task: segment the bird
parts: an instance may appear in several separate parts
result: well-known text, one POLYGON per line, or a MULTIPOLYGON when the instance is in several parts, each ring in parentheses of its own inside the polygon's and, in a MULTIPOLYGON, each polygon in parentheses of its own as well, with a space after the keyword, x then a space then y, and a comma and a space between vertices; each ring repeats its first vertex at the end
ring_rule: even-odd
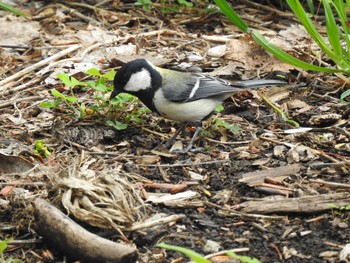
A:
POLYGON ((109 99, 111 100, 121 93, 127 93, 138 97, 142 103, 152 111, 165 118, 176 121, 186 123, 178 129, 170 140, 171 143, 183 129, 187 123, 193 123, 196 128, 194 133, 189 143, 184 149, 174 151, 177 153, 186 153, 192 149, 195 140, 202 126, 202 122, 210 116, 214 111, 216 107, 223 103, 224 100, 230 97, 235 93, 263 86, 280 85, 286 85, 285 81, 272 79, 258 80, 248 80, 231 82, 204 74, 189 72, 183 72, 157 67, 145 59, 136 59, 124 64, 116 73, 113 81, 114 87, 109 99))

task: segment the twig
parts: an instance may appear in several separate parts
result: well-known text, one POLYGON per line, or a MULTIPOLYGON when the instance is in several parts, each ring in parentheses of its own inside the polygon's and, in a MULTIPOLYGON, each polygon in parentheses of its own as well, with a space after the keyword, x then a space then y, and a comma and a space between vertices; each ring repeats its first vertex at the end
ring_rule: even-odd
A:
POLYGON ((24 90, 28 88, 32 88, 31 89, 42 87, 41 85, 33 85, 35 84, 41 80, 42 79, 38 77, 38 78, 31 79, 31 80, 18 86, 14 87, 10 88, 12 89, 7 90, 6 89, 12 85, 12 83, 8 84, 3 86, 3 89, 5 89, 5 91, 4 91, 0 93, 0 97, 2 96, 6 96, 12 93, 13 93, 24 90))
POLYGON ((86 54, 95 49, 103 45, 110 45, 117 42, 122 41, 124 41, 130 38, 134 38, 138 37, 139 38, 143 38, 160 35, 161 34, 174 34, 178 35, 180 34, 176 31, 172 30, 158 30, 154 31, 145 33, 131 35, 123 36, 125 37, 120 37, 104 42, 99 42, 95 44, 90 46, 83 51, 80 57, 82 59, 84 58, 86 54))
POLYGON ((60 64, 68 62, 79 62, 82 60, 78 57, 71 57, 73 58, 69 58, 61 60, 51 63, 46 67, 42 69, 38 72, 36 74, 40 76, 43 75, 48 72, 57 65, 60 64))
POLYGON ((301 126, 295 121, 289 118, 289 116, 280 109, 272 102, 265 96, 261 94, 259 94, 260 96, 264 101, 267 104, 278 114, 282 117, 283 121, 284 121, 296 127, 297 127, 301 126))
POLYGON ((216 253, 209 254, 205 256, 204 257, 208 259, 218 256, 223 255, 225 255, 230 252, 239 253, 244 252, 248 252, 250 250, 247 246, 247 248, 236 248, 227 250, 223 250, 216 253))
POLYGON ((166 224, 171 222, 175 222, 186 217, 185 215, 172 215, 167 217, 159 219, 149 222, 145 222, 138 224, 134 224, 129 228, 125 229, 128 231, 134 231, 155 226, 163 224, 166 224))
POLYGON ((169 136, 162 133, 157 132, 149 129, 145 127, 141 127, 141 129, 149 133, 156 135, 160 137, 162 137, 166 139, 167 139, 171 138, 169 136))
POLYGON ((4 186, 8 185, 13 186, 20 186, 18 185, 25 186, 45 186, 46 184, 42 182, 20 182, 16 181, 18 182, 0 182, 0 186, 4 186))
POLYGON ((68 48, 64 50, 59 52, 52 56, 26 68, 20 71, 1 81, 0 82, 0 92, 4 90, 3 84, 4 85, 21 77, 35 70, 60 58, 65 56, 70 53, 80 48, 82 46, 78 45, 73 45, 68 48))
POLYGON ((8 242, 8 245, 20 245, 31 244, 35 244, 42 243, 42 240, 41 240, 34 238, 33 239, 21 240, 12 240, 8 242))
MULTIPOLYGON (((90 23, 94 25, 101 25, 102 23, 94 19, 83 14, 72 8, 70 8, 62 4, 59 4, 62 8, 68 11, 69 11, 69 13, 76 16, 80 18, 88 23, 90 23)), ((95 12, 97 8, 92 7, 92 8, 95 12)), ((68 4, 70 3, 68 2, 67 2, 68 4)), ((85 7, 89 5, 84 6, 85 7)))
POLYGON ((215 160, 213 161, 209 161, 194 163, 181 163, 171 164, 167 164, 159 165, 161 164, 149 165, 140 165, 138 166, 145 167, 168 167, 166 168, 175 167, 180 167, 197 166, 213 164, 227 163, 231 161, 229 160, 215 160))
POLYGON ((2 103, 0 103, 0 108, 3 108, 11 105, 18 102, 28 101, 40 99, 44 99, 43 97, 39 96, 33 96, 29 97, 23 98, 18 98, 13 100, 9 100, 2 103))
POLYGON ((88 148, 84 146, 74 142, 67 139, 64 139, 64 142, 69 145, 72 146, 74 146, 78 148, 79 149, 84 150, 88 152, 89 150, 88 148))
POLYGON ((203 203, 209 206, 214 207, 221 209, 217 212, 217 213, 222 216, 237 216, 243 218, 257 219, 270 220, 281 220, 285 218, 282 216, 270 216, 258 214, 249 214, 235 211, 231 209, 226 208, 220 205, 218 205, 208 201, 206 201, 203 203))
POLYGON ((335 187, 340 188, 350 189, 350 184, 340 183, 333 182, 329 182, 319 179, 309 179, 308 181, 312 183, 314 183, 326 185, 335 187))
POLYGON ((252 141, 244 141, 228 142, 224 142, 209 138, 205 137, 206 140, 212 142, 214 142, 218 144, 230 145, 234 145, 247 144, 251 142, 252 141))

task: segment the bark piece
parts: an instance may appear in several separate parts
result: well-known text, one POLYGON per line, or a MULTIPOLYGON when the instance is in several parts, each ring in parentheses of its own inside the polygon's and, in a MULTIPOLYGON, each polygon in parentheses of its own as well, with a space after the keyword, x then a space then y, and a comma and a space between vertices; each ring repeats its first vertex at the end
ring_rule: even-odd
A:
POLYGON ((330 194, 310 196, 306 196, 295 198, 281 198, 273 200, 268 200, 262 199, 258 201, 248 201, 241 204, 242 208, 243 206, 242 212, 247 213, 258 213, 262 214, 283 213, 315 213, 324 211, 332 209, 335 205, 336 207, 348 205, 350 202, 350 193, 336 193, 334 194, 330 194))
POLYGON ((136 262, 138 256, 136 248, 126 244, 116 243, 93 234, 87 231, 45 200, 38 198, 35 202, 35 206, 36 230, 39 235, 43 236, 46 241, 66 255, 72 260, 78 260, 82 262, 87 262, 102 263, 106 262, 123 263, 131 263, 136 262))
POLYGON ((254 185, 259 184, 263 183, 266 177, 274 178, 279 177, 286 177, 290 175, 298 174, 302 166, 299 164, 290 164, 292 165, 288 165, 279 167, 251 172, 242 175, 242 179, 239 180, 240 182, 248 184, 250 186, 256 186, 254 185))

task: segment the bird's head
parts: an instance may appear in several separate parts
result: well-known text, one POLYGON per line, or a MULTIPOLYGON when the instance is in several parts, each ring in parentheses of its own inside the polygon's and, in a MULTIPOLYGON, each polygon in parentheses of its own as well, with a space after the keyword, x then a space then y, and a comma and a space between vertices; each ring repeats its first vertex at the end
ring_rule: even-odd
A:
POLYGON ((138 96, 138 94, 146 92, 147 90, 154 89, 158 88, 161 82, 161 77, 155 68, 151 63, 144 59, 139 59, 131 61, 125 64, 119 69, 114 78, 114 89, 110 97, 111 100, 119 94, 124 92, 138 96))

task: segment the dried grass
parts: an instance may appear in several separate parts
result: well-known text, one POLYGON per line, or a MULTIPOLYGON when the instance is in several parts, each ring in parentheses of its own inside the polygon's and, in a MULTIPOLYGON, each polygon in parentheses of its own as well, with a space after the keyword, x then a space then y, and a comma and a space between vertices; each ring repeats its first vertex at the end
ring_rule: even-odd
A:
POLYGON ((128 228, 134 223, 143 221, 146 215, 146 209, 145 204, 141 197, 140 192, 136 183, 144 180, 141 176, 128 174, 120 169, 116 168, 110 168, 110 165, 100 163, 95 159, 88 157, 81 161, 81 156, 78 156, 75 160, 71 161, 67 177, 59 179, 56 184, 56 191, 64 207, 68 213, 83 222, 93 226, 105 229, 109 229, 113 228, 121 233, 128 228), (90 169, 88 168, 98 163, 100 169, 97 171, 96 167, 90 169))

